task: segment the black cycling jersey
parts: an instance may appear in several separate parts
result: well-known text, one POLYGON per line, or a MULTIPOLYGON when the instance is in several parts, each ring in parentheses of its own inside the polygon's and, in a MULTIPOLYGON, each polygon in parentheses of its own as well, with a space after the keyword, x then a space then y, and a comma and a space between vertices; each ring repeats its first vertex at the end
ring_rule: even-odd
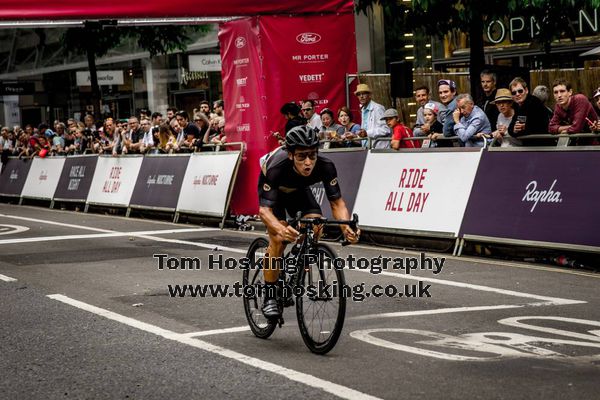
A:
POLYGON ((342 197, 337 177, 337 173, 334 163, 327 158, 318 156, 315 166, 310 176, 305 177, 297 173, 294 169, 294 162, 288 158, 288 153, 284 148, 280 148, 271 154, 263 165, 258 188, 260 205, 272 208, 278 212, 274 213, 281 219, 286 218, 281 213, 281 207, 285 208, 293 217, 292 211, 303 211, 303 214, 312 213, 320 213, 320 208, 310 190, 310 186, 319 182, 323 183, 327 197, 331 201, 342 197))

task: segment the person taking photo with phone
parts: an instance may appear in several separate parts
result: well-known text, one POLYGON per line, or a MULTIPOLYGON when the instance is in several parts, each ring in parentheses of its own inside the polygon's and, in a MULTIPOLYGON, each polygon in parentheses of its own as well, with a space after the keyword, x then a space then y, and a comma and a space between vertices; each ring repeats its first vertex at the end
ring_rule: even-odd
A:
MULTIPOLYGON (((548 134, 548 127, 549 117, 544 105, 537 97, 529 95, 527 84, 522 78, 517 77, 510 82, 509 87, 513 99, 515 103, 515 112, 508 130, 509 135, 516 138, 534 134, 548 134)), ((545 145, 550 144, 548 141, 531 140, 527 141, 523 141, 524 145, 545 145)))

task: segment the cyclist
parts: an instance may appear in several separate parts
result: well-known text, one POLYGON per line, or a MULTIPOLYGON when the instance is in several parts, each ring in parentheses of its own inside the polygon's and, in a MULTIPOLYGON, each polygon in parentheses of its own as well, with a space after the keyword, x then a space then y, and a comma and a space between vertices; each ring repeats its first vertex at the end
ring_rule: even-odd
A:
MULTIPOLYGON (((261 219, 268 229, 269 243, 265 257, 264 275, 266 290, 262 311, 267 319, 279 318, 281 312, 273 295, 279 274, 278 265, 274 260, 280 260, 287 243, 296 241, 299 235, 298 231, 286 223, 286 212, 293 217, 299 210, 305 218, 321 217, 321 209, 310 188, 314 183, 323 182, 331 207, 333 218, 340 220, 349 220, 349 213, 341 194, 334 163, 327 158, 318 156, 319 139, 317 133, 307 125, 294 127, 286 135, 284 145, 261 159, 261 173, 258 186, 260 208, 259 213, 261 219)), ((340 225, 344 238, 351 243, 358 243, 360 230, 354 231, 347 225, 340 225)))

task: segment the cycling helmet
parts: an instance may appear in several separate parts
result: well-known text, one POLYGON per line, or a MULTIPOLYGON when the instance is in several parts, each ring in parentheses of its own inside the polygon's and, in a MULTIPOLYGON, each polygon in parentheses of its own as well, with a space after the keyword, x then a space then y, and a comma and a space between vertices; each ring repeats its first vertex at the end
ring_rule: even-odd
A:
POLYGON ((287 150, 293 151, 297 147, 311 148, 319 146, 319 138, 316 132, 311 127, 304 125, 291 128, 286 135, 285 142, 287 150))

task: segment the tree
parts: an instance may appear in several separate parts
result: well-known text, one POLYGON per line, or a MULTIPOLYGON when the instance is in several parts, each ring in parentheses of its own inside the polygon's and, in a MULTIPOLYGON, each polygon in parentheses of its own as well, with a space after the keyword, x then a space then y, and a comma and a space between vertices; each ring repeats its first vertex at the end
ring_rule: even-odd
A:
POLYGON ((113 21, 86 21, 83 28, 68 28, 62 38, 62 43, 66 51, 86 55, 90 72, 92 91, 92 100, 94 107, 95 118, 99 119, 100 103, 101 96, 97 76, 96 59, 104 56, 113 48, 117 47, 127 38, 135 39, 140 49, 149 52, 151 57, 160 54, 165 54, 177 50, 184 51, 191 40, 189 34, 193 31, 208 31, 208 27, 202 25, 180 26, 173 25, 163 26, 116 27, 113 21))
POLYGON ((537 40, 548 54, 551 49, 551 44, 554 39, 565 36, 570 37, 574 40, 574 30, 569 18, 570 12, 585 6, 596 8, 600 5, 600 0, 516 0, 494 1, 468 0, 413 0, 407 5, 396 0, 357 0, 356 12, 366 12, 374 4, 380 4, 383 8, 385 14, 395 18, 399 28, 409 32, 422 28, 427 35, 442 37, 452 29, 458 29, 468 34, 470 41, 470 78, 472 94, 475 96, 480 89, 478 72, 482 70, 485 63, 484 53, 483 30, 485 23, 497 19, 501 19, 518 14, 535 17, 540 27, 540 31, 537 40))

